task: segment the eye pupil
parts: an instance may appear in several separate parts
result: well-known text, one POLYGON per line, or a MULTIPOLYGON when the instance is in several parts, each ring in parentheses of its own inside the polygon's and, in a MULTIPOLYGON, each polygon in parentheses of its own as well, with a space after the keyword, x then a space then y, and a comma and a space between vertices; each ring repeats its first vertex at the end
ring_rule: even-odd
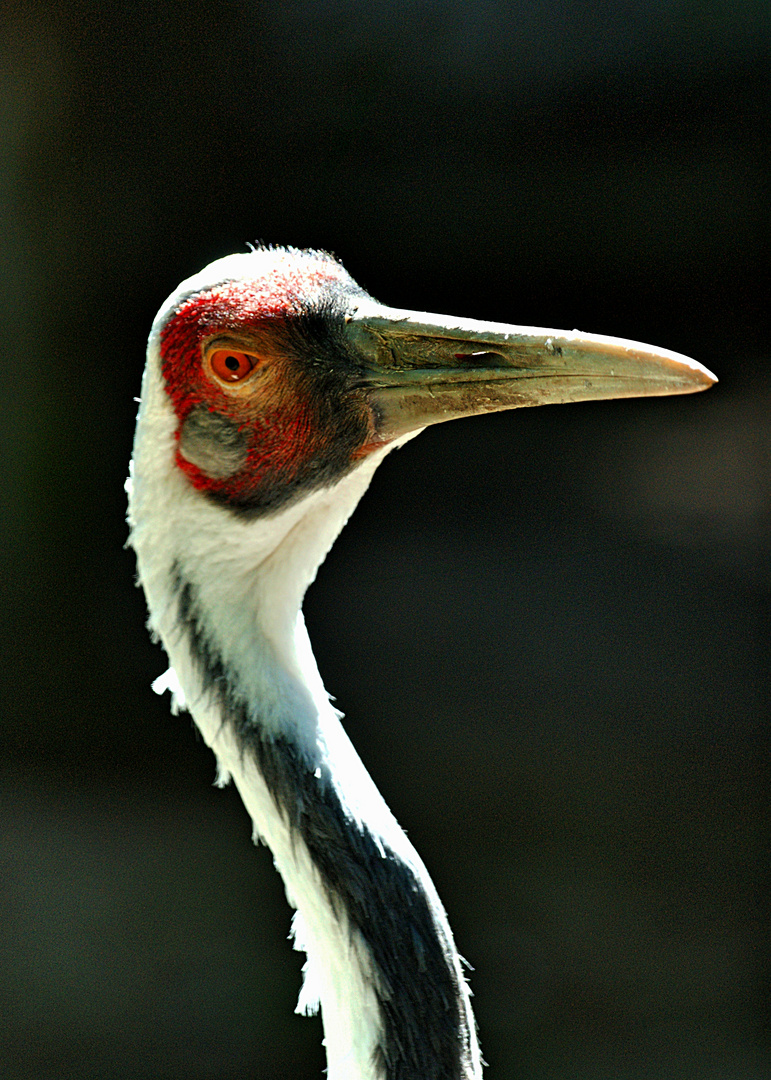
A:
POLYGON ((227 368, 234 372, 239 370, 240 365, 239 361, 236 357, 231 355, 225 359, 225 364, 227 368))

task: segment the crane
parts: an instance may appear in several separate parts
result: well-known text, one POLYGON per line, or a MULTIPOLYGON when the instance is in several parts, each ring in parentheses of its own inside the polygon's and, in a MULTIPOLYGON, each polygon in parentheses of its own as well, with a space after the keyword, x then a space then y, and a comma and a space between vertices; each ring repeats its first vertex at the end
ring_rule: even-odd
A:
POLYGON ((150 631, 163 643, 171 666, 154 688, 172 690, 174 708, 187 708, 216 757, 220 785, 232 778, 253 821, 254 836, 269 845, 292 907, 294 944, 307 954, 298 1012, 321 1011, 330 1080, 470 1080, 481 1077, 482 1067, 466 979, 445 913, 428 873, 359 759, 325 691, 300 610, 309 583, 386 455, 430 425, 461 416, 554 402, 700 391, 716 380, 703 366, 681 355, 616 338, 439 316, 382 306, 358 286, 334 257, 319 251, 264 246, 217 260, 181 284, 161 307, 150 333, 129 480, 129 532, 148 606, 150 631))

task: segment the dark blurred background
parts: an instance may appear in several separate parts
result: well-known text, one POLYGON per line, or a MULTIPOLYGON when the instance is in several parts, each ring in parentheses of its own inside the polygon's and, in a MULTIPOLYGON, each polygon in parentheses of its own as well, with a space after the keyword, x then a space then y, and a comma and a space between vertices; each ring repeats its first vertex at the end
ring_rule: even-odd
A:
POLYGON ((364 760, 432 871, 471 975, 489 1080, 757 1080, 770 1076, 764 992, 768 936, 762 888, 768 854, 763 786, 768 662, 761 622, 769 587, 768 205, 761 160, 768 140, 768 11, 748 0, 599 0, 595 3, 344 0, 4 3, 0 159, 2 380, 3 662, 0 764, 0 1073, 8 1080, 231 1080, 322 1075, 321 1024, 292 1016, 302 959, 286 943, 290 914, 267 850, 252 848, 249 823, 233 791, 215 791, 213 756, 149 684, 166 666, 148 637, 126 536, 123 492, 147 332, 156 309, 182 277, 255 239, 334 250, 359 282, 385 303, 479 318, 622 335, 691 354, 720 375, 718 387, 694 397, 530 409, 436 427, 387 461, 307 597, 306 612, 321 669, 364 760))

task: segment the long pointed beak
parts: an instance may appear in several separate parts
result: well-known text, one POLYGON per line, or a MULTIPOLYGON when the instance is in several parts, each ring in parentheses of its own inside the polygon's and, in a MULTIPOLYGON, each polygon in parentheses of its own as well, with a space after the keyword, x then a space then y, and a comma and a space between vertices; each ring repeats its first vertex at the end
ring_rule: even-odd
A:
POLYGON ((386 442, 429 425, 473 414, 546 404, 612 398, 682 394, 704 390, 718 381, 705 367, 683 355, 620 338, 549 329, 484 322, 390 308, 365 300, 348 321, 348 334, 366 365, 361 379, 374 414, 378 436, 386 442))

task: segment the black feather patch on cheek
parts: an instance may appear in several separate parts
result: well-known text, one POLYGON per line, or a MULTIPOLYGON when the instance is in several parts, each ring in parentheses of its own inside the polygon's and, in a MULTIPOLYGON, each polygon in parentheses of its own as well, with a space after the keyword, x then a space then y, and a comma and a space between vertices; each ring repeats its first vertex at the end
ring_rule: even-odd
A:
POLYGON ((232 476, 245 466, 248 455, 247 439, 244 433, 234 421, 220 413, 213 412, 204 406, 196 406, 189 413, 180 430, 179 451, 186 461, 195 466, 208 477, 215 480, 221 480, 232 476))

